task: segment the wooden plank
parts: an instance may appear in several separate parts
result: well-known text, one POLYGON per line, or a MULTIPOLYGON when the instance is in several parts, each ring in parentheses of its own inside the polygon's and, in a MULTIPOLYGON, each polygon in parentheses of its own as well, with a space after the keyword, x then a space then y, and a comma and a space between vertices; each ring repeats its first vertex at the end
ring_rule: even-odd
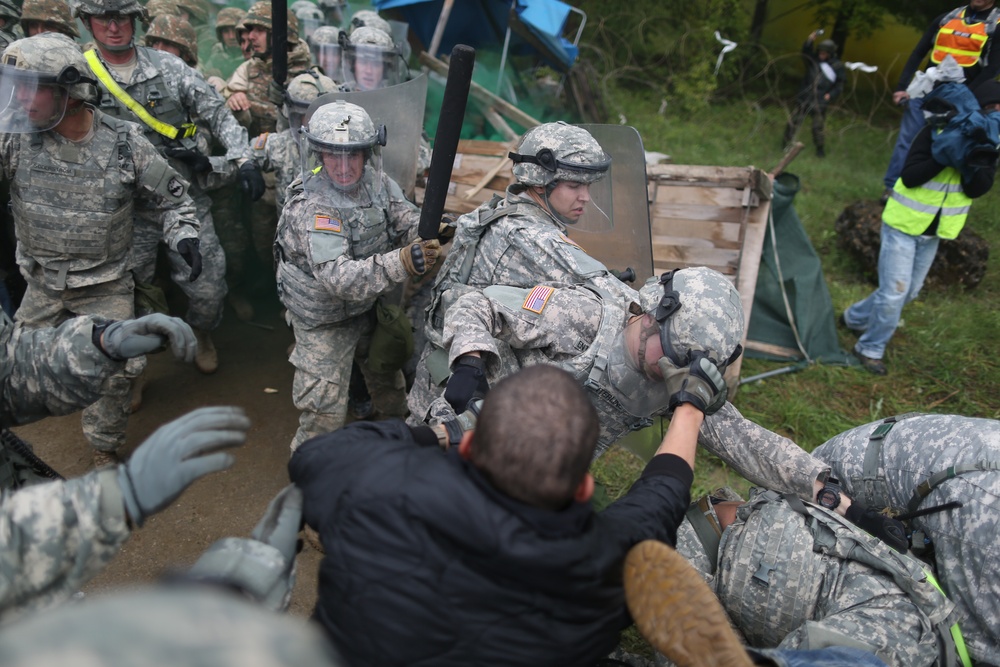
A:
POLYGON ((706 266, 715 270, 735 281, 736 277, 735 269, 731 266, 723 264, 721 265, 703 264, 692 264, 681 261, 674 261, 657 259, 654 263, 655 271, 655 275, 659 275, 664 272, 684 268, 691 266, 706 266))
POLYGON ((662 245, 654 242, 652 246, 654 259, 654 263, 671 262, 681 263, 687 266, 727 266, 731 268, 723 273, 732 273, 736 271, 739 265, 740 254, 739 250, 721 249, 710 247, 702 247, 691 245, 662 245))
POLYGON ((740 225, 714 221, 700 221, 674 219, 670 220, 654 220, 651 229, 653 237, 660 236, 704 239, 722 247, 737 247, 740 242, 740 225))
POLYGON ((510 149, 508 144, 504 142, 500 142, 480 140, 460 140, 458 146, 457 152, 463 154, 470 154, 488 156, 495 156, 506 157, 510 149))
POLYGON ((730 207, 735 206, 742 206, 744 195, 744 190, 731 187, 694 187, 678 184, 672 184, 668 187, 658 188, 654 199, 655 203, 730 207))
POLYGON ((517 141, 521 136, 509 126, 500 114, 491 107, 480 103, 480 108, 485 118, 502 136, 509 141, 517 141))
MULTIPOLYGON (((462 198, 473 186, 453 182, 449 184, 449 189, 444 208, 445 212, 459 215, 470 212, 476 209, 483 203, 491 199, 495 195, 504 196, 504 191, 483 188, 469 200, 462 198)), ((415 202, 420 207, 424 197, 424 189, 417 187, 414 194, 415 202)))
POLYGON ((801 357, 801 351, 796 348, 790 348, 783 346, 760 342, 761 341, 746 341, 744 345, 747 350, 752 350, 771 355, 782 357, 786 357, 797 358, 801 357))
POLYGON ((744 209, 740 207, 688 206, 683 204, 664 204, 656 203, 650 207, 650 215, 654 228, 659 228, 663 225, 669 225, 669 220, 693 220, 730 223, 740 223, 744 215, 744 209))
POLYGON ((512 175, 510 167, 510 161, 505 158, 493 157, 460 153, 456 155, 451 181, 473 186, 478 185, 484 178, 488 174, 498 167, 498 161, 500 161, 500 172, 492 175, 486 186, 493 189, 504 190, 510 182, 512 175), (507 163, 505 170, 503 161, 507 163))
POLYGON ((663 164, 647 166, 647 176, 664 186, 683 185, 699 187, 730 187, 740 189, 749 187, 763 199, 770 199, 772 191, 771 181, 768 175, 759 169, 752 167, 729 167, 663 164))

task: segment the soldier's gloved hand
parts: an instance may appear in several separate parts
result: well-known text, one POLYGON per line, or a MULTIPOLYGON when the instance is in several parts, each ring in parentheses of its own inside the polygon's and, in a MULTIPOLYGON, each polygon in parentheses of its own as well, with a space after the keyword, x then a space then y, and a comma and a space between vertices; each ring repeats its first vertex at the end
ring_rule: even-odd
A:
POLYGON ((464 355, 456 359, 452 366, 452 371, 445 388, 444 397, 456 414, 464 411, 476 394, 484 397, 490 388, 486 377, 485 364, 481 358, 470 355, 464 355))
POLYGON ((457 228, 456 223, 457 217, 451 214, 445 214, 442 217, 439 227, 438 234, 438 238, 440 242, 445 243, 451 240, 454 236, 457 228))
POLYGON ((718 368, 705 356, 697 356, 688 367, 677 369, 663 356, 658 362, 669 392, 669 408, 671 413, 676 406, 685 403, 689 403, 707 415, 715 414, 725 404, 727 397, 727 387, 724 379, 718 368))
POLYGON ((195 281, 202 272, 203 263, 202 256, 200 252, 200 240, 197 238, 184 238, 177 242, 177 251, 191 269, 188 279, 191 282, 195 281))
POLYGON ((118 480, 128 515, 136 526, 141 526, 147 517, 164 509, 196 480, 210 473, 228 469, 235 459, 229 453, 219 453, 220 449, 243 445, 250 422, 241 408, 233 407, 209 407, 196 410, 160 427, 135 451, 129 460, 118 468, 118 480))
POLYGON ((247 160, 244 164, 239 167, 239 176, 241 187, 250 197, 252 201, 257 201, 264 195, 265 189, 265 183, 261 172, 255 161, 251 160, 247 160))
POLYGON ((438 436, 441 447, 445 449, 458 446, 462 438, 467 431, 474 430, 483 404, 483 398, 475 398, 468 402, 466 409, 454 418, 441 422, 444 432, 438 436))
POLYGON ((287 608, 295 578, 295 558, 299 549, 298 535, 302 525, 303 493, 293 485, 288 485, 269 503, 263 517, 254 529, 250 539, 226 538, 217 541, 199 558, 188 573, 196 579, 204 579, 214 582, 222 581, 234 585, 257 601, 273 611, 282 611, 287 608))
POLYGON ((180 147, 172 147, 165 150, 165 153, 168 157, 176 159, 184 163, 195 173, 204 173, 212 170, 212 166, 208 156, 203 155, 199 151, 192 149, 187 149, 180 147))
POLYGON ((863 530, 880 539, 894 549, 901 553, 905 553, 909 546, 904 525, 899 521, 883 514, 873 508, 868 508, 856 502, 852 502, 845 514, 846 518, 863 530))
POLYGON ((100 338, 100 346, 109 357, 119 361, 150 353, 160 348, 168 341, 175 357, 186 362, 192 362, 197 352, 197 341, 190 326, 182 320, 159 313, 155 313, 140 318, 112 323, 105 328, 100 338))
POLYGON ((399 251, 401 261, 405 270, 412 276, 422 276, 433 267, 439 254, 440 242, 434 238, 413 243, 399 251))
POLYGON ((285 87, 280 85, 272 79, 268 85, 268 101, 280 108, 286 101, 285 87))

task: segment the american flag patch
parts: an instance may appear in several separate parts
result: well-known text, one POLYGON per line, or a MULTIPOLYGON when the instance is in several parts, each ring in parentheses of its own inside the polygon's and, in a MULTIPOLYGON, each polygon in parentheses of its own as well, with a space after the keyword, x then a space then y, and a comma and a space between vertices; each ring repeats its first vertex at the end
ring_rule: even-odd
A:
POLYGON ((263 133, 257 137, 254 146, 254 150, 263 150, 265 147, 267 141, 268 133, 263 133))
POLYGON ((321 231, 335 232, 337 233, 341 232, 342 228, 341 220, 327 216, 316 215, 314 229, 321 231))
POLYGON ((523 309, 539 314, 542 312, 546 305, 548 300, 554 291, 554 288, 545 286, 537 286, 530 291, 522 306, 523 309))

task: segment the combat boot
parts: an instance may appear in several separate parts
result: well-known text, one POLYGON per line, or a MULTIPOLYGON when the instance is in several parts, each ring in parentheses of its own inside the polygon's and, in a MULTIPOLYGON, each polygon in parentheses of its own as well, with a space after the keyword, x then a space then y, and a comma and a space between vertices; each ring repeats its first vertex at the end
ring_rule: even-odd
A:
POLYGON ((218 369, 218 358, 216 349, 208 331, 193 327, 192 328, 196 338, 198 347, 194 362, 197 369, 204 374, 212 374, 218 369))
POLYGON ((730 624, 726 613, 715 595, 696 570, 672 548, 661 542, 648 540, 635 545, 625 559, 624 584, 627 606, 642 636, 658 651, 680 667, 750 667, 754 664, 730 624))
POLYGON ((97 469, 105 468, 117 465, 122 462, 117 450, 94 450, 93 459, 94 468, 97 469))

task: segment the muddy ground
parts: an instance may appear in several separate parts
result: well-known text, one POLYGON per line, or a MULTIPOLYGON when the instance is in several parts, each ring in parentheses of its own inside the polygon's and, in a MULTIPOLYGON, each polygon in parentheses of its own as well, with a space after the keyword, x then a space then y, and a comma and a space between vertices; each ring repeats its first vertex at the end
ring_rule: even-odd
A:
MULTIPOLYGON (((243 407, 253 422, 246 445, 235 451, 236 463, 230 470, 209 476, 195 483, 167 510, 151 518, 142 528, 136 530, 110 567, 84 589, 87 594, 153 581, 167 569, 190 564, 216 539, 228 536, 248 536, 272 497, 288 482, 286 465, 298 415, 290 400, 293 370, 285 354, 294 337, 280 319, 277 301, 257 300, 254 324, 239 321, 228 308, 222 324, 213 337, 219 352, 220 368, 214 375, 206 375, 164 353, 149 357, 148 378, 142 408, 129 419, 127 451, 133 450, 160 425, 198 407, 210 405, 234 405, 243 407)), ((33 445, 39 455, 67 478, 80 475, 92 468, 92 453, 80 431, 80 415, 46 419, 14 430, 33 445)), ((321 556, 307 545, 299 556, 297 580, 290 611, 297 616, 309 616, 315 600, 316 572, 321 556)))

